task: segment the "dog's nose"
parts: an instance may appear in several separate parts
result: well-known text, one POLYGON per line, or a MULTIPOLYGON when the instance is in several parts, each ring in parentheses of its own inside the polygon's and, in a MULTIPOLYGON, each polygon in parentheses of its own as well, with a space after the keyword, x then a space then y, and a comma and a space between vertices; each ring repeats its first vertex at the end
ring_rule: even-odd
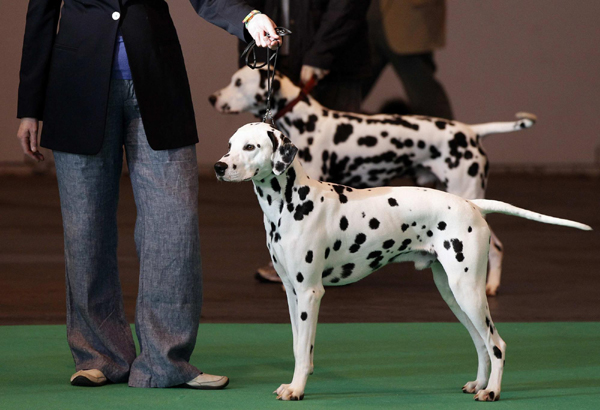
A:
POLYGON ((215 106, 216 100, 217 102, 217 97, 214 95, 210 95, 208 99, 212 106, 215 106))
POLYGON ((228 167, 228 164, 225 163, 220 161, 221 162, 217 162, 214 166, 215 171, 218 176, 224 176, 225 172, 228 167))

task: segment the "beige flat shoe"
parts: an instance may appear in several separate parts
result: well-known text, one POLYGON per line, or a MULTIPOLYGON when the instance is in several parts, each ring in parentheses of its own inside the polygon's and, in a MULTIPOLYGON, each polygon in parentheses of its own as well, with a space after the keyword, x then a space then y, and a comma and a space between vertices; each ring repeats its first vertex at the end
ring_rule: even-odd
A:
POLYGON ((259 282, 264 283, 281 283, 282 281, 273 266, 272 261, 270 263, 257 269, 255 277, 259 282))
POLYGON ((198 376, 192 380, 184 384, 183 387, 202 390, 211 390, 224 389, 229 383, 228 377, 224 376, 212 375, 203 373, 198 376))
POLYGON ((90 387, 99 387, 107 384, 108 380, 100 370, 96 369, 92 369, 88 370, 81 370, 72 375, 70 381, 71 385, 75 386, 90 387))

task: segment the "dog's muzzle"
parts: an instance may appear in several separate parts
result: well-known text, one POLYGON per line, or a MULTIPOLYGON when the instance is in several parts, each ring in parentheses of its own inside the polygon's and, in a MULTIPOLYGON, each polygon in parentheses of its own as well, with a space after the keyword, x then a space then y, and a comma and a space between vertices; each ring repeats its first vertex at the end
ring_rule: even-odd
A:
POLYGON ((214 166, 215 171, 218 177, 219 176, 223 177, 225 173, 227 168, 228 168, 228 164, 227 164, 223 162, 219 161, 214 166))

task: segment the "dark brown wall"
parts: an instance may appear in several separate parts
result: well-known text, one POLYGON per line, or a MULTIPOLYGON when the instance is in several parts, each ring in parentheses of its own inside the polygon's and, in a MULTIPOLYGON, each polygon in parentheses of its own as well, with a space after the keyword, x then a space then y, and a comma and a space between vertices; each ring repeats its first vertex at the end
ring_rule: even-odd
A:
MULTIPOLYGON (((539 115, 539 123, 531 131, 493 136, 485 141, 492 160, 498 163, 592 163, 595 148, 599 144, 600 106, 598 102, 600 59, 599 43, 600 27, 596 20, 600 12, 600 2, 595 0, 490 0, 484 1, 449 1, 448 47, 438 54, 439 75, 449 91, 457 119, 472 123, 512 119, 515 112, 523 110, 539 115)), ((252 120, 252 116, 225 117, 214 112, 207 102, 209 93, 226 84, 236 67, 235 38, 197 18, 187 0, 170 0, 169 4, 183 44, 200 129, 199 160, 202 164, 210 164, 220 157, 226 148, 226 141, 238 126, 252 120)), ((0 162, 23 160, 15 135, 18 123, 15 118, 20 54, 27 0, 1 0, 0 5, 0 162)), ((388 70, 367 102, 367 108, 374 108, 391 95, 401 93, 399 83, 388 70)))

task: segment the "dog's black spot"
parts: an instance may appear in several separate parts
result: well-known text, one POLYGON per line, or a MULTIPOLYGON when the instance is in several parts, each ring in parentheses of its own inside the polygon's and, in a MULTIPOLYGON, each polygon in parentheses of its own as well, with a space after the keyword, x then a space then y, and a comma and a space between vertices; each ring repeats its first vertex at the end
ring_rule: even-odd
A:
POLYGON ((442 222, 439 222, 437 227, 438 229, 443 231, 443 229, 444 231, 447 225, 444 221, 440 221, 442 222))
POLYGON ((401 251, 399 252, 406 250, 409 244, 413 242, 412 241, 411 239, 407 239, 403 240, 402 244, 399 248, 398 251, 401 251))
POLYGON ((368 147, 372 147, 376 145, 377 143, 377 138, 373 136, 366 136, 358 139, 358 145, 363 145, 368 147))
POLYGON ((371 259, 376 258, 382 255, 382 252, 380 251, 371 251, 367 257, 367 259, 371 259))
POLYGON ((298 272, 297 277, 296 275, 297 280, 299 283, 303 282, 304 278, 302 274, 303 273, 298 272))
POLYGON ((468 272, 468 268, 467 266, 464 270, 464 272, 468 272))
POLYGON ((469 168, 468 169, 468 174, 473 177, 476 177, 478 173, 479 169, 479 165, 477 162, 473 162, 469 168))
POLYGON ((373 218, 369 221, 369 225, 371 229, 376 229, 380 226, 380 222, 375 218, 373 218))
POLYGON ((435 124, 438 129, 443 130, 446 128, 446 122, 444 121, 435 121, 435 124))
POLYGON ((388 249, 394 246, 395 242, 394 240, 390 239, 384 242, 382 246, 384 249, 388 249))
POLYGON ((401 228, 404 233, 409 227, 409 225, 404 223, 405 224, 402 224, 401 228))
POLYGON ((502 353, 500 349, 496 346, 493 347, 494 356, 499 359, 502 359, 502 353))
POLYGON ((314 346, 312 345, 311 344, 310 353, 312 354, 314 346))
POLYGON ((389 132, 383 131, 380 135, 385 138, 386 137, 390 134, 387 133, 389 132))
POLYGON ((408 138, 404 140, 404 145, 409 148, 413 146, 414 144, 413 140, 409 138, 408 138))
POLYGON ((328 246, 325 251, 324 258, 327 259, 330 253, 330 249, 328 246))
POLYGON ((338 194, 340 203, 347 203, 348 200, 346 195, 343 194, 343 193, 347 188, 341 185, 333 185, 333 188, 337 194, 338 194))
POLYGON ((332 283, 338 283, 340 280, 340 278, 333 278, 329 281, 332 283))
POLYGON ((426 227, 426 225, 422 225, 421 229, 425 229, 426 227))
POLYGON ((313 254, 312 250, 309 250, 306 255, 305 260, 308 264, 312 263, 313 259, 313 254))
POLYGON ((263 193, 262 189, 259 186, 255 186, 257 194, 261 197, 263 197, 263 193))
POLYGON ((415 227, 416 225, 416 221, 412 222, 411 226, 415 227))
POLYGON ((346 278, 350 276, 355 266, 355 264, 353 263, 349 263, 342 266, 342 271, 341 276, 342 278, 346 278))
POLYGON ((470 225, 468 228, 468 233, 471 233, 472 232, 472 228, 470 225))
MULTIPOLYGON (((293 186, 296 178, 296 174, 294 168, 290 168, 287 173, 286 177, 285 198, 286 202, 291 205, 293 193, 293 186)), ((288 208, 289 210, 289 205, 288 208)))
POLYGON ((269 207, 272 203, 272 197, 269 195, 267 195, 267 200, 269 207))
POLYGON ((486 322, 486 326, 489 327, 490 325, 490 319, 486 316, 485 320, 486 322))
POLYGON ((449 241, 444 241, 443 245, 445 249, 449 250, 451 246, 449 241))
POLYGON ((341 247, 342 243, 341 240, 336 240, 333 246, 333 250, 336 251, 338 251, 341 247))
POLYGON ((435 159, 442 156, 441 155, 440 151, 434 146, 432 144, 429 149, 430 151, 431 156, 430 157, 431 159, 435 159))
POLYGON ((353 132, 353 125, 349 124, 342 123, 337 126, 336 131, 333 138, 334 144, 337 144, 345 142, 353 132))
POLYGON ((300 318, 301 316, 301 320, 304 321, 306 320, 308 316, 306 312, 302 312, 300 318))
POLYGON ((423 149, 426 147, 426 143, 422 140, 419 140, 417 144, 418 148, 423 149))
POLYGON ((366 235, 362 233, 360 233, 356 235, 355 239, 355 243, 359 244, 363 244, 366 240, 366 235))
POLYGON ((433 235, 433 232, 430 230, 427 231, 427 236, 430 237, 434 236, 433 235))
POLYGON ((235 85, 236 87, 240 87, 242 85, 242 81, 239 77, 237 80, 236 78, 235 85))
POLYGON ((389 205, 393 207, 398 206, 398 201, 397 203, 396 199, 392 198, 388 198, 388 201, 389 205))
POLYGON ((349 252, 352 253, 356 253, 360 249, 360 245, 355 243, 356 244, 351 245, 350 249, 349 247, 349 252))
POLYGON ((471 151, 467 150, 466 152, 465 150, 464 157, 465 159, 469 160, 473 158, 473 155, 471 151))
POLYGON ((333 268, 329 268, 325 269, 322 273, 322 278, 324 278, 328 276, 333 272, 333 268))
POLYGON ((310 191, 310 188, 307 186, 303 186, 298 189, 298 192, 300 200, 304 201, 310 191))
POLYGON ((277 179, 278 178, 272 178, 270 182, 271 184, 271 188, 276 192, 280 192, 281 190, 281 188, 279 183, 277 179))
POLYGON ((344 216, 343 216, 340 221, 340 229, 343 231, 345 231, 348 227, 349 224, 347 218, 344 216))
POLYGON ((314 207, 314 206, 313 202, 309 200, 301 204, 296 206, 294 215, 294 219, 298 221, 303 220, 304 216, 310 215, 309 214, 313 211, 314 207))
POLYGON ((463 242, 458 239, 451 239, 451 243, 454 251, 456 254, 456 258, 458 262, 462 262, 464 260, 464 256, 462 252, 463 250, 463 242))

